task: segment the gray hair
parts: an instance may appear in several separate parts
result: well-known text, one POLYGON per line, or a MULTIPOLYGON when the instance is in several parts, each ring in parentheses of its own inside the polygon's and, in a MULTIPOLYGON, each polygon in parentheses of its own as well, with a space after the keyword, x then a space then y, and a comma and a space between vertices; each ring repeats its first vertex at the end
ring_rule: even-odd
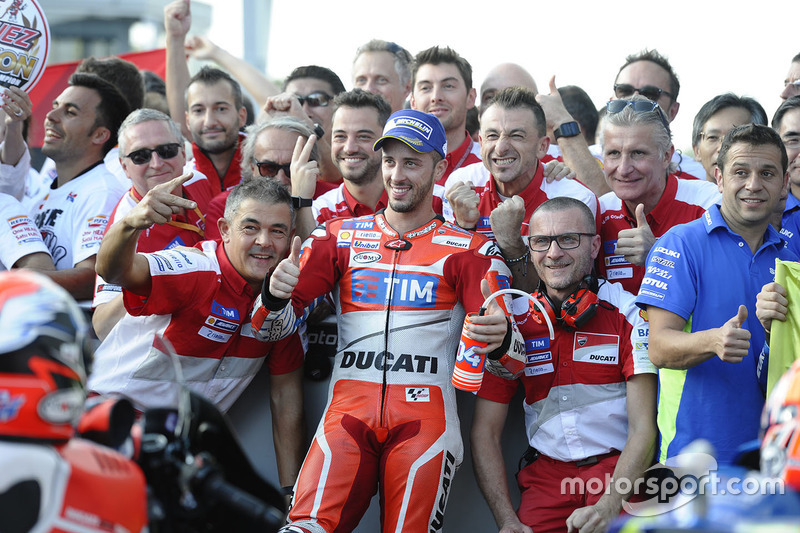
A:
POLYGON ((119 151, 121 155, 127 155, 127 143, 126 134, 129 129, 134 126, 145 122, 156 121, 165 122, 170 132, 176 143, 183 144, 184 139, 180 127, 169 116, 160 111, 147 108, 140 108, 130 113, 119 127, 118 138, 119 151))
POLYGON ((399 78, 401 85, 405 86, 411 82, 411 73, 413 66, 414 58, 406 49, 395 43, 377 39, 372 39, 367 43, 358 48, 354 59, 354 63, 362 53, 369 52, 389 52, 394 58, 394 66, 399 78))
POLYGON ((224 213, 224 217, 230 224, 235 219, 243 202, 250 199, 269 205, 278 204, 285 204, 289 206, 291 217, 291 225, 290 230, 294 227, 296 215, 295 211, 293 207, 291 195, 287 187, 283 185, 276 180, 270 179, 252 179, 239 184, 232 189, 226 201, 224 213))
MULTIPOLYGON (((283 116, 250 125, 245 129, 246 138, 242 145, 241 166, 242 179, 249 179, 255 177, 252 172, 251 165, 255 157, 255 149, 258 138, 261 133, 269 129, 278 129, 296 133, 307 139, 315 132, 306 123, 294 117, 288 116, 283 116)), ((319 155, 318 144, 315 144, 310 155, 310 160, 319 161, 319 155)))
MULTIPOLYGON (((660 153, 666 153, 672 144, 671 133, 665 123, 667 119, 658 105, 652 112, 634 112, 633 107, 629 106, 617 113, 604 113, 601 123, 599 143, 604 147, 605 141, 604 136, 606 128, 610 125, 622 127, 632 127, 640 125, 648 125, 652 133, 652 139, 660 153)), ((625 100, 638 101, 636 100, 650 101, 642 95, 634 94, 625 100)), ((677 166, 671 163, 668 170, 670 173, 675 171, 677 166)))

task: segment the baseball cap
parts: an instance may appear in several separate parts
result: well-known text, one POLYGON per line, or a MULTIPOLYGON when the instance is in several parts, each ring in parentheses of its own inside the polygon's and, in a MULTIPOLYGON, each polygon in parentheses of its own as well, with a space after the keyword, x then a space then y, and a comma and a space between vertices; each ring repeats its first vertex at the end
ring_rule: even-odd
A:
POLYGON ((386 139, 395 139, 404 143, 414 150, 420 153, 427 153, 431 151, 436 151, 444 158, 447 153, 447 142, 444 128, 438 118, 432 114, 410 109, 403 109, 392 114, 384 127, 383 134, 374 144, 373 150, 379 150, 386 139))

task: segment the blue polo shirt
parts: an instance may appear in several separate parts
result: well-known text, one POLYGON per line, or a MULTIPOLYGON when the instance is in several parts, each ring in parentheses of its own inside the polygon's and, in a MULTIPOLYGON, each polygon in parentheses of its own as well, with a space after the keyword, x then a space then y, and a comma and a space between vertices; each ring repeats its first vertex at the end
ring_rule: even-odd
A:
POLYGON ((782 218, 781 229, 780 233, 782 238, 787 241, 787 247, 800 257, 800 200, 790 192, 787 198, 782 218))
POLYGON ((709 439, 717 451, 717 459, 720 464, 731 463, 739 446, 744 442, 758 438, 761 412, 764 401, 756 376, 757 359, 764 343, 764 331, 757 318, 755 309, 756 297, 764 284, 774 280, 775 258, 794 260, 798 257, 786 247, 775 228, 768 227, 762 246, 753 255, 745 240, 730 230, 719 211, 719 205, 714 205, 699 219, 670 229, 653 246, 647 260, 647 268, 636 302, 640 307, 653 306, 668 310, 687 320, 684 331, 695 332, 719 327, 736 315, 740 304, 748 306, 748 317, 743 327, 751 332, 749 355, 739 364, 725 363, 716 356, 687 370, 659 369, 658 424, 661 440, 659 461, 663 461, 680 453, 681 449, 697 438, 709 439))

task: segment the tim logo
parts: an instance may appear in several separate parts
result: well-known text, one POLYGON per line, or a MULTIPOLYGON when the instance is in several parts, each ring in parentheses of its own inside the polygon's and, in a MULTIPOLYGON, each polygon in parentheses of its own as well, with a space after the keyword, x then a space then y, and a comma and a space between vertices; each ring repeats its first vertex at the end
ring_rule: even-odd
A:
POLYGON ((234 320, 239 321, 240 319, 239 313, 237 309, 233 308, 227 308, 221 305, 218 302, 214 301, 212 303, 211 313, 215 315, 234 320))
POLYGON ((371 220, 361 220, 355 219, 343 223, 340 227, 342 229, 372 229, 374 226, 374 222, 371 220))
POLYGON ((540 338, 529 339, 525 341, 526 352, 529 353, 540 350, 547 349, 550 347, 550 339, 546 337, 540 338))
POLYGON ((428 388, 405 388, 406 400, 408 402, 430 402, 430 394, 428 388))
POLYGON ((406 273, 399 272, 393 277, 387 272, 360 269, 353 271, 351 290, 353 302, 384 305, 389 301, 389 297, 391 293, 391 304, 405 307, 434 308, 439 278, 431 275, 406 273))

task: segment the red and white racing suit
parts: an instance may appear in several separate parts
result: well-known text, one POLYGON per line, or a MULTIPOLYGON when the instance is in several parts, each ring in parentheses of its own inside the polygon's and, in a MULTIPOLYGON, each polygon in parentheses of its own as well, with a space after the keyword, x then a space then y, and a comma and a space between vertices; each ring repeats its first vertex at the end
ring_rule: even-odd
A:
POLYGON ((262 305, 254 311, 253 328, 272 339, 293 331, 305 307, 317 297, 337 288, 339 339, 327 407, 297 481, 287 532, 350 532, 358 525, 380 483, 383 531, 440 531, 453 475, 464 454, 451 378, 465 312, 477 312, 483 300, 478 283, 490 269, 508 277, 509 273, 493 244, 480 234, 468 232, 436 218, 418 229, 399 236, 380 213, 353 219, 335 219, 316 229, 305 243, 301 257, 299 281, 292 294, 292 306, 263 297, 271 311, 262 305))

